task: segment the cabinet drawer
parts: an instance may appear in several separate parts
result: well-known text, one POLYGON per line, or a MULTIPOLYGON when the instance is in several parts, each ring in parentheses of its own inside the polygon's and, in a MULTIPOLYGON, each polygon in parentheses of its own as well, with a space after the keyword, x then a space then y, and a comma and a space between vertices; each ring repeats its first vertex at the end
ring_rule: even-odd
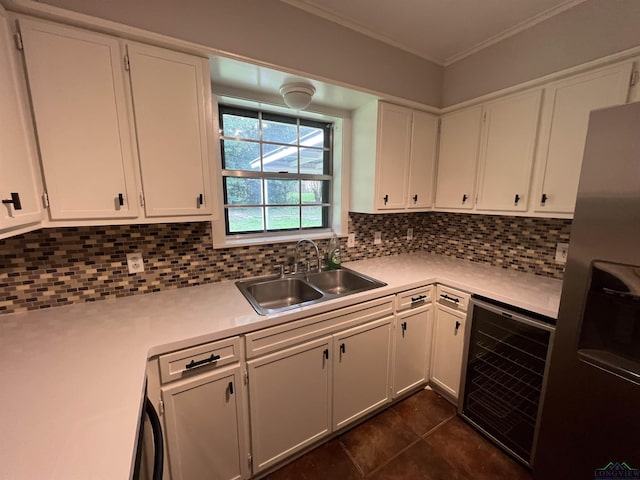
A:
POLYGON ((394 296, 388 296, 382 298, 366 302, 274 327, 246 334, 246 352, 247 358, 252 358, 313 339, 317 337, 329 334, 389 315, 393 314, 394 296))
POLYGON ((428 285, 430 286, 421 287, 399 293, 396 297, 396 311, 400 311, 411 308, 421 306, 432 301, 433 293, 433 285, 428 285))
POLYGON ((187 373, 200 371, 204 368, 218 367, 239 361, 240 357, 240 341, 238 336, 222 340, 201 345, 159 356, 159 361, 161 382, 164 383, 180 379, 187 373))
POLYGON ((470 295, 471 294, 442 285, 438 285, 437 288, 436 301, 450 308, 461 311, 466 311, 470 295))

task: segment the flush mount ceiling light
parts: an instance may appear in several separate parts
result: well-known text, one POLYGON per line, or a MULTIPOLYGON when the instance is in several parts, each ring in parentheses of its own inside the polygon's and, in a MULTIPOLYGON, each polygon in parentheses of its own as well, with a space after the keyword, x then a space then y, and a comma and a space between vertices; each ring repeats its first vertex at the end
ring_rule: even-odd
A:
POLYGON ((305 109, 312 102, 312 97, 316 90, 312 85, 301 83, 292 83, 281 85, 280 92, 286 105, 291 108, 299 110, 305 109))

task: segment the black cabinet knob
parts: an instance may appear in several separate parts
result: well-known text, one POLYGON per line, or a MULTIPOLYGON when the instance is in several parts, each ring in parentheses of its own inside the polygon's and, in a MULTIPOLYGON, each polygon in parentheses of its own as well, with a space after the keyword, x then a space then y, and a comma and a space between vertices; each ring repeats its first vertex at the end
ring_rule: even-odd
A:
POLYGON ((3 198, 2 203, 8 205, 13 205, 14 210, 21 210, 22 208, 19 193, 12 192, 10 195, 11 195, 11 199, 4 199, 3 198))
POLYGON ((469 197, 465 194, 463 194, 462 199, 462 203, 464 204, 468 198, 469 197))
POLYGON ((385 195, 383 198, 385 206, 387 204, 389 199, 389 195, 385 195))
POLYGON ((418 196, 416 193, 413 197, 414 204, 415 202, 416 204, 418 200, 418 196))
POLYGON ((519 202, 521 198, 520 195, 516 194, 515 193, 514 202, 516 206, 519 202))
POLYGON ((543 193, 541 197, 541 205, 545 205, 548 198, 548 196, 547 195, 543 193))

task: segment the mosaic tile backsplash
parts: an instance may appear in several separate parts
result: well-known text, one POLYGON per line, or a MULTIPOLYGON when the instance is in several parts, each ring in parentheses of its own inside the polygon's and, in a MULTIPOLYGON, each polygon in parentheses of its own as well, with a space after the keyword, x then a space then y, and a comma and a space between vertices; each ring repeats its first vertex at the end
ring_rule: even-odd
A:
MULTIPOLYGON (((295 243, 281 243, 220 249, 212 248, 210 222, 183 223, 97 227, 74 227, 43 229, 0 241, 0 314, 111 298, 272 273, 277 264, 292 265, 295 243), (126 253, 142 251, 146 272, 133 275, 127 273, 126 253)), ((346 239, 342 239, 343 262, 424 250, 561 279, 563 270, 553 262, 556 242, 568 242, 571 220, 564 220, 472 215, 428 212, 421 213, 373 215, 350 213, 348 230, 356 234, 356 248, 346 249, 346 239), (373 245, 374 231, 382 231, 382 245, 373 245), (414 240, 406 241, 407 228, 414 228, 414 240)), ((302 256, 302 263, 311 258, 308 249, 302 256)), ((326 240, 318 243, 322 253, 326 248, 326 240)))

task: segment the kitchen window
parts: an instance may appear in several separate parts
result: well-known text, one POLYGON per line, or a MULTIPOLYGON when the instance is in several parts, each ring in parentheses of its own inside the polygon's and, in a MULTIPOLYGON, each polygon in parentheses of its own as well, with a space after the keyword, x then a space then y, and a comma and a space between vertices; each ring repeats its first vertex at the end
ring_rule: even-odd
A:
POLYGON ((256 234, 272 234, 276 232, 304 231, 329 228, 331 223, 332 163, 332 123, 313 121, 298 117, 220 105, 219 110, 225 226, 227 235, 256 234))

